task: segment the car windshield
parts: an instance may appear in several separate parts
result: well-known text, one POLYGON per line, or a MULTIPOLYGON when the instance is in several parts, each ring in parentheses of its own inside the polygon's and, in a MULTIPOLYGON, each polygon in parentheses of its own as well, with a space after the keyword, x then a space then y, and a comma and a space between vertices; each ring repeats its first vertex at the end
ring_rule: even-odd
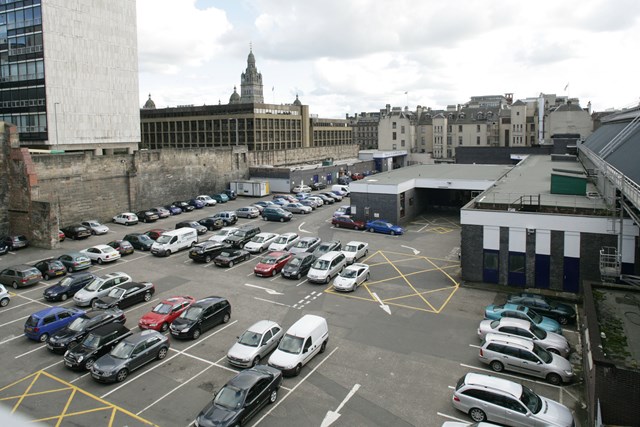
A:
POLYGON ((278 347, 278 349, 287 353, 295 354, 299 354, 301 352, 303 344, 303 338, 297 337, 287 334, 283 338, 278 347))
POLYGON ((261 243, 265 241, 265 237, 261 236, 255 236, 255 237, 251 239, 251 241, 257 243, 261 243))
POLYGON ((58 282, 58 286, 64 287, 68 287, 70 286, 72 282, 72 278, 68 277, 63 279, 58 282))
POLYGON ((116 345, 116 346, 110 353, 111 356, 120 359, 125 359, 129 358, 134 348, 134 344, 123 341, 116 345))
POLYGON ((524 403, 531 412, 537 414, 542 408, 542 401, 539 396, 538 396, 531 390, 523 385, 523 392, 520 398, 521 402, 524 403))
POLYGON ((27 319, 26 324, 26 326, 30 327, 34 327, 37 326, 38 322, 39 321, 37 317, 31 316, 27 319))
POLYGON ((125 292, 125 289, 115 288, 109 292, 108 296, 116 299, 121 297, 125 292))
POLYGON ((541 347, 536 344, 534 344, 533 351, 544 363, 550 363, 553 359, 552 355, 547 351, 541 347))
POLYGON ((82 331, 90 321, 90 319, 81 317, 79 317, 69 324, 68 328, 73 331, 78 332, 82 331))
POLYGON ((297 248, 308 248, 311 243, 311 242, 303 240, 301 240, 294 246, 297 248))
POLYGON ((346 270, 342 270, 344 271, 340 273, 340 276, 346 278, 356 278, 358 273, 357 270, 347 269, 346 270))
POLYGON ((91 291, 95 291, 99 289, 103 282, 103 280, 99 278, 97 278, 93 280, 84 288, 84 290, 91 291))
POLYGON ((262 336, 262 334, 250 331, 245 331, 240 337, 238 341, 238 343, 248 346, 253 347, 257 347, 259 344, 261 340, 262 336))
POLYGON ((331 261, 327 260, 319 259, 314 263, 313 268, 319 270, 325 270, 329 268, 330 262, 331 261))
POLYGON ((544 330, 535 325, 531 324, 530 331, 532 333, 539 339, 542 340, 546 339, 548 333, 544 330))
POLYGON ((246 235, 246 232, 242 230, 236 230, 233 234, 234 236, 243 237, 246 235))
POLYGON ((159 303, 153 308, 152 312, 159 314, 169 314, 172 308, 172 305, 164 303, 159 303))
POLYGON ((491 328, 494 329, 498 328, 500 326, 500 322, 499 320, 495 320, 491 322, 490 325, 491 328))
POLYGON ((302 262, 303 261, 299 258, 292 258, 289 263, 292 266, 297 266, 301 264, 302 262))
POLYGON ((95 349, 99 347, 100 343, 100 336, 91 333, 83 340, 82 345, 88 348, 95 349))
POLYGON ((351 252, 356 252, 357 250, 357 246, 353 245, 347 245, 344 249, 344 251, 351 252))
POLYGON ((171 236, 167 235, 162 235, 158 237, 156 241, 157 243, 162 244, 169 243, 171 239, 171 236))
POLYGON ((203 309, 200 307, 190 307, 190 308, 183 312, 180 316, 182 318, 190 320, 197 320, 199 316, 203 309))
POLYGON ((87 225, 91 227, 99 227, 102 225, 96 222, 88 222, 87 225))
POLYGON ((529 308, 528 315, 534 323, 539 324, 543 321, 543 317, 533 310, 529 308))
POLYGON ((221 406, 225 408, 233 410, 241 408, 245 398, 245 392, 238 388, 232 386, 226 385, 219 391, 214 400, 214 404, 221 406))
POLYGON ((220 253, 220 257, 230 257, 232 253, 227 251, 223 251, 220 253))
POLYGON ((259 262, 263 264, 271 265, 275 264, 277 260, 277 258, 271 257, 265 257, 259 262))
POLYGON ((149 236, 145 235, 139 235, 138 237, 141 242, 150 242, 152 243, 153 241, 149 236))
POLYGON ((278 238, 274 240, 274 243, 281 244, 287 243, 288 241, 288 237, 286 236, 279 236, 278 238))

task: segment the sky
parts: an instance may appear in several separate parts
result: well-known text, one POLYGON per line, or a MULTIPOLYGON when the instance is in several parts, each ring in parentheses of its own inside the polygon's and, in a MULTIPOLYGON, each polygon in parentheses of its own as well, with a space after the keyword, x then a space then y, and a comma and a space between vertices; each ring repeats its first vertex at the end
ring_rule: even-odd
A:
POLYGON ((240 75, 246 68, 250 46, 255 56, 257 67, 263 78, 265 103, 291 104, 297 96, 314 114, 323 118, 340 118, 362 112, 375 112, 389 105, 414 110, 417 105, 440 110, 448 105, 465 103, 473 96, 513 93, 515 99, 536 97, 541 93, 578 97, 583 108, 590 101, 594 111, 636 106, 640 99, 640 54, 640 0, 539 0, 532 2, 505 0, 394 0, 137 0, 140 107, 151 97, 158 108, 192 105, 227 103, 235 85, 240 94, 240 75))

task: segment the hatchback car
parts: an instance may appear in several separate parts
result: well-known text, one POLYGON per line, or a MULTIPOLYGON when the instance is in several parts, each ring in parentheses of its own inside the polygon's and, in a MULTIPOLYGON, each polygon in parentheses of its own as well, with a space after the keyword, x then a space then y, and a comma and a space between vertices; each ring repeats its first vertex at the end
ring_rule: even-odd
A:
POLYGON ((354 291, 363 283, 369 279, 370 275, 369 267, 367 264, 355 263, 347 267, 333 280, 333 289, 340 291, 354 291))
POLYGON ((301 238, 289 249, 291 253, 298 253, 305 252, 312 253, 321 243, 321 239, 316 236, 311 236, 309 237, 305 237, 301 238))
POLYGON ((366 222, 365 226, 367 231, 393 235, 401 235, 404 233, 404 229, 387 221, 381 220, 374 220, 366 222))
POLYGON ((238 217, 247 218, 256 218, 260 215, 260 211, 257 207, 253 206, 249 206, 245 207, 237 208, 235 212, 238 217))
POLYGON ((157 206, 149 209, 148 210, 158 215, 159 218, 162 219, 167 218, 172 214, 170 210, 166 208, 161 206, 157 206))
POLYGON ((553 319, 542 316, 530 308, 520 305, 507 303, 503 305, 490 305, 485 308, 485 319, 497 320, 503 317, 509 317, 527 320, 535 324, 539 327, 547 331, 562 334, 562 330, 560 324, 553 319))
POLYGON ((163 207, 168 210, 172 216, 175 215, 180 215, 183 211, 180 207, 175 205, 176 204, 170 204, 163 207))
POLYGON ((264 221, 277 221, 281 222, 290 221, 294 215, 290 212, 285 210, 280 207, 267 207, 262 211, 261 215, 264 221))
POLYGON ((570 410, 565 406, 550 399, 538 395, 528 388, 518 383, 496 377, 474 373, 468 373, 458 381, 453 394, 452 403, 455 408, 467 414, 476 422, 493 421, 510 426, 528 426, 533 427, 544 426, 575 427, 575 422, 570 410))
POLYGON ((368 253, 368 243, 357 241, 351 241, 346 244, 342 250, 343 253, 347 259, 347 263, 351 264, 366 256, 368 253))
POLYGON ((576 311, 571 305, 553 300, 541 295, 527 293, 523 293, 519 295, 510 295, 507 300, 509 303, 522 305, 533 309, 542 316, 553 318, 563 325, 575 323, 576 319, 576 311))
POLYGON ((162 235, 162 233, 169 231, 168 229, 155 228, 150 230, 149 230, 144 233, 146 235, 150 238, 155 241, 162 235))
POLYGON ((238 426, 247 424, 251 418, 255 416, 262 407, 276 402, 279 388, 282 382, 282 373, 277 369, 268 366, 261 365, 240 372, 218 391, 213 399, 198 415, 194 423, 198 427, 217 427, 238 426))
POLYGON ((346 266, 346 257, 340 251, 332 251, 323 255, 313 263, 307 275, 308 281, 312 283, 329 283, 333 277, 337 276, 346 266))
POLYGON ((136 214, 129 212, 124 212, 113 217, 112 219, 114 223, 121 224, 126 226, 133 225, 137 224, 139 220, 136 214))
POLYGON ((123 311, 118 309, 111 309, 109 310, 91 310, 80 316, 63 328, 51 334, 47 341, 47 348, 54 353, 64 353, 67 349, 76 345, 92 330, 100 326, 114 322, 125 324, 126 317, 123 311))
POLYGON ((267 320, 262 320, 257 322, 247 329, 243 334, 239 336, 237 341, 230 349, 227 354, 227 359, 228 363, 234 366, 242 368, 248 368, 256 365, 267 355, 276 348, 284 333, 284 331, 280 325, 275 322, 267 320))
POLYGON ((196 221, 182 221, 178 223, 177 223, 175 227, 175 229, 177 229, 187 227, 195 229, 198 235, 202 235, 206 233, 207 231, 207 227, 202 225, 196 221))
POLYGON ((296 193, 302 193, 300 192, 308 193, 312 191, 312 189, 310 186, 302 184, 303 185, 298 185, 292 188, 291 192, 295 194, 296 193))
POLYGON ((222 211, 215 214, 210 218, 218 219, 222 220, 223 224, 224 227, 228 226, 233 225, 237 222, 238 218, 235 212, 236 211, 222 211))
POLYGON ((224 225, 223 221, 219 218, 210 217, 206 217, 199 220, 198 221, 199 224, 207 228, 207 230, 211 231, 218 230, 224 227, 224 225))
POLYGON ((116 261, 121 258, 120 254, 117 250, 112 247, 108 245, 98 245, 79 251, 88 257, 91 261, 96 263, 101 264, 108 262, 112 262, 116 261))
POLYGON ((315 196, 315 197, 319 197, 323 202, 325 204, 330 204, 328 205, 335 203, 337 200, 332 197, 329 197, 328 195, 321 193, 320 193, 315 196))
POLYGON ((92 234, 90 229, 82 225, 71 225, 61 229, 67 238, 74 240, 84 239, 90 237, 92 234))
POLYGON ((186 201, 176 201, 171 204, 179 208, 184 212, 190 212, 194 210, 196 208, 195 207, 191 205, 186 201))
POLYGON ((158 214, 152 211, 148 210, 143 210, 136 212, 136 216, 137 216, 139 220, 145 223, 154 222, 158 220, 160 218, 158 214))
POLYGON ((70 252, 59 256, 57 259, 62 262, 65 267, 69 273, 75 272, 90 268, 92 264, 90 258, 84 254, 79 252, 70 252))
POLYGON ((68 275, 55 284, 46 288, 43 293, 44 299, 48 301, 65 301, 69 298, 74 296, 77 292, 98 276, 88 272, 81 272, 68 275))
POLYGON ((248 260, 251 256, 249 252, 243 249, 239 249, 227 248, 220 252, 220 254, 213 259, 215 265, 219 267, 228 267, 230 268, 239 263, 248 260))
POLYGON ((109 232, 109 228, 95 220, 88 220, 86 221, 82 221, 81 224, 82 225, 90 230, 92 235, 100 235, 105 234, 109 232))
POLYGON ((308 198, 309 199, 301 200, 299 203, 305 206, 309 207, 313 210, 317 209, 318 205, 319 206, 317 202, 308 198))
POLYGON ((215 296, 211 296, 206 298, 196 301, 171 323, 170 328, 171 335, 176 338, 187 338, 196 339, 205 331, 212 328, 221 323, 226 323, 230 320, 231 312, 231 306, 226 298, 215 296))
POLYGON ((92 306, 97 309, 107 309, 115 307, 122 309, 133 305, 140 302, 149 302, 155 292, 155 287, 153 283, 149 282, 135 282, 132 281, 120 284, 112 288, 106 296, 100 297, 92 303, 92 306))
POLYGON ((211 236, 208 240, 213 241, 222 242, 236 231, 239 229, 236 227, 230 227, 218 231, 211 236))
POLYGON ((256 207, 262 212, 265 208, 270 207, 278 207, 278 205, 271 201, 259 201, 252 204, 252 205, 256 207))
POLYGON ((335 240, 331 241, 322 242, 313 252, 313 254, 316 259, 329 252, 334 251, 341 251, 342 246, 340 240, 335 240))
POLYGON ((118 343, 109 353, 104 355, 95 361, 91 368, 91 376, 96 380, 100 382, 121 382, 125 380, 130 373, 140 368, 146 364, 156 359, 161 360, 165 358, 168 352, 170 345, 168 337, 156 331, 150 330, 145 330, 138 333, 128 336, 118 343))
POLYGON ((339 215, 333 217, 331 221, 332 225, 337 228, 344 228, 356 230, 364 230, 366 226, 366 222, 355 220, 348 216, 344 215, 339 215))
POLYGON ((293 254, 293 255, 281 271, 282 277, 292 279, 299 279, 307 274, 312 265, 315 260, 315 258, 312 254, 304 252, 293 254))
POLYGON ((126 240, 115 240, 108 243, 107 244, 119 252, 121 256, 129 255, 130 254, 134 253, 134 248, 132 244, 128 241, 126 240))
POLYGON ((6 288, 2 285, 0 285, 0 305, 1 307, 5 307, 9 304, 10 300, 11 300, 10 295, 6 288))
POLYGON ((215 206, 217 203, 217 201, 213 199, 208 195, 200 195, 195 198, 198 200, 199 200, 205 204, 205 206, 215 206))
POLYGON ((262 252, 268 248, 270 244, 274 242, 275 239, 279 237, 279 235, 274 233, 261 232, 255 236, 248 242, 245 244, 244 249, 251 253, 258 253, 262 252))
POLYGON ((91 306, 99 298, 106 295, 114 287, 121 284, 132 281, 131 277, 127 274, 122 272, 116 272, 107 274, 101 277, 97 277, 74 295, 74 303, 79 306, 91 306))
POLYGON ((223 251, 226 249, 229 249, 229 245, 224 243, 207 240, 208 241, 201 242, 195 245, 190 249, 189 254, 189 258, 196 262, 200 262, 209 263, 223 251))
POLYGON ((319 181, 311 184, 312 189, 315 190, 319 190, 324 189, 327 187, 326 183, 322 182, 323 181, 319 181))
POLYGON ((237 197, 236 191, 231 189, 226 189, 222 192, 230 199, 228 200, 235 200, 237 197))
POLYGON ((50 335, 63 328, 77 318, 85 314, 85 311, 80 309, 63 307, 50 307, 32 314, 26 321, 24 327, 24 332, 26 337, 35 341, 46 342, 50 335))
POLYGON ((154 242, 148 235, 141 233, 130 233, 125 235, 123 239, 129 242, 136 250, 149 251, 154 242))
POLYGON ((48 259, 42 260, 36 263, 34 267, 40 271, 43 276, 45 280, 66 275, 67 271, 63 263, 57 259, 49 258, 48 259))
POLYGON ((312 212, 312 208, 304 205, 299 202, 294 202, 296 203, 289 203, 283 206, 283 210, 284 209, 292 213, 301 214, 307 214, 312 212))
POLYGON ((196 209, 201 209, 205 207, 206 205, 203 201, 194 198, 187 201, 187 203, 196 209))
POLYGON ((96 360, 113 349, 121 340, 131 335, 133 333, 121 323, 108 323, 91 330, 79 344, 67 350, 64 355, 64 362, 65 366, 71 369, 78 370, 86 369, 90 370, 96 360))
POLYGON ((287 232, 289 233, 284 233, 280 235, 269 245, 268 249, 271 251, 287 251, 290 249, 299 241, 300 237, 297 233, 287 232))
POLYGON ((229 198, 226 193, 221 193, 217 194, 213 194, 211 197, 218 203, 227 203, 229 200, 229 198))
POLYGON ((29 246, 29 242, 25 235, 10 235, 8 236, 3 236, 0 240, 5 243, 8 248, 8 250, 13 251, 19 249, 25 248, 29 246))
POLYGON ((196 301, 192 296, 175 296, 163 300, 156 305, 152 310, 141 317, 138 323, 138 327, 141 329, 152 329, 163 332, 168 330, 170 324, 178 317, 189 307, 196 301))
POLYGON ((261 277, 272 277, 279 273, 292 256, 292 253, 281 251, 272 251, 260 259, 254 268, 254 275, 261 277))
POLYGON ((324 192, 319 194, 326 196, 325 197, 331 198, 334 202, 340 201, 344 200, 343 199, 342 195, 337 194, 333 192, 324 192))
POLYGON ((38 283, 43 277, 41 273, 37 268, 28 265, 20 264, 4 269, 0 273, 0 284, 7 286, 11 286, 15 289, 22 287, 30 286, 38 283))

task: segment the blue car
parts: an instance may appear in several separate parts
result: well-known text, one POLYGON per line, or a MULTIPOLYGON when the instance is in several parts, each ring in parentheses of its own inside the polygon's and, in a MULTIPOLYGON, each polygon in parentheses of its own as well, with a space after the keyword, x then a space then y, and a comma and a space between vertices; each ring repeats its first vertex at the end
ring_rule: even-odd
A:
POLYGON ((182 209, 181 208, 177 206, 172 204, 173 205, 168 205, 164 207, 168 210, 169 210, 170 214, 173 215, 178 215, 182 213, 182 209))
POLYGON ((196 209, 200 209, 204 208, 205 204, 205 203, 200 200, 196 199, 192 199, 187 202, 187 203, 192 206, 196 209))
POLYGON ((306 199, 311 196, 311 194, 306 192, 298 192, 300 193, 296 193, 295 197, 299 200, 301 201, 306 199))
POLYGON ((46 342, 50 335, 60 330, 69 324, 77 318, 85 314, 86 311, 71 307, 50 307, 32 314, 25 323, 24 332, 27 337, 35 341, 46 342))
POLYGON ((370 232, 374 232, 387 234, 394 235, 400 235, 404 233, 404 229, 401 227, 388 222, 384 220, 375 220, 366 222, 366 229, 370 232))
POLYGON ((535 324, 546 331, 562 334, 562 330, 560 325, 557 321, 539 314, 532 309, 521 305, 507 303, 503 305, 490 305, 485 308, 485 319, 498 320, 503 317, 517 318, 529 321, 535 324))
POLYGON ((290 203, 288 200, 282 198, 278 198, 273 200, 273 203, 281 207, 286 205, 290 203))

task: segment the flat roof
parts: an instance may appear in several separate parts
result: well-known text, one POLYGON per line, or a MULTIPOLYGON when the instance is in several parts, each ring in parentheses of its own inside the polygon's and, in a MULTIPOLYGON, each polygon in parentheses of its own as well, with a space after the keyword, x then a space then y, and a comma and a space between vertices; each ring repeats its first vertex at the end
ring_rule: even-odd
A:
POLYGON ((512 168, 511 166, 497 165, 449 164, 423 164, 419 165, 413 165, 397 169, 368 176, 365 179, 352 182, 351 185, 360 183, 375 184, 397 185, 412 179, 417 179, 449 181, 463 180, 482 181, 494 181, 512 168))

